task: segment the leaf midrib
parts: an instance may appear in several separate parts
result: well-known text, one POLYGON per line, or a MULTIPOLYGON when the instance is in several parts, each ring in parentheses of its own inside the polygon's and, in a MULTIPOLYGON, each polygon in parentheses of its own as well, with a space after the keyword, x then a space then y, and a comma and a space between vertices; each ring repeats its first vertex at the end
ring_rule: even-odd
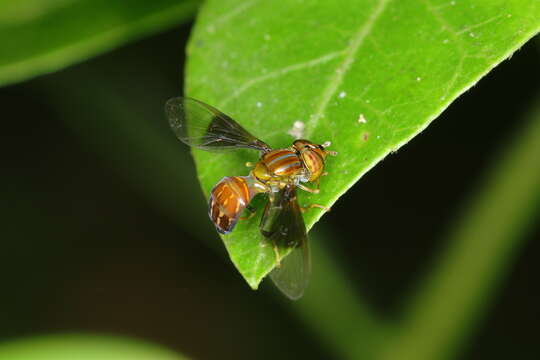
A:
POLYGON ((365 23, 361 24, 351 39, 349 47, 345 51, 346 54, 342 62, 338 64, 333 76, 324 90, 313 117, 307 121, 304 134, 306 138, 310 138, 319 121, 323 116, 327 109, 330 101, 337 91, 342 82, 344 77, 350 69, 353 63, 357 53, 363 44, 366 37, 370 34, 373 27, 383 13, 390 0, 379 0, 370 16, 365 23))

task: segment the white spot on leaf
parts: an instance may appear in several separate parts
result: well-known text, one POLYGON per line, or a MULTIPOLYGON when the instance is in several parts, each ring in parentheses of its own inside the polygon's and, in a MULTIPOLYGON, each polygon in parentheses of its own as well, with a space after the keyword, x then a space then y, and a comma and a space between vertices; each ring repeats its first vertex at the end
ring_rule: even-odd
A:
POLYGON ((358 120, 358 121, 360 124, 364 124, 367 123, 367 119, 365 118, 364 114, 360 114, 358 120))
POLYGON ((304 122, 300 121, 295 121, 292 127, 287 133, 295 138, 302 138, 305 126, 304 122))

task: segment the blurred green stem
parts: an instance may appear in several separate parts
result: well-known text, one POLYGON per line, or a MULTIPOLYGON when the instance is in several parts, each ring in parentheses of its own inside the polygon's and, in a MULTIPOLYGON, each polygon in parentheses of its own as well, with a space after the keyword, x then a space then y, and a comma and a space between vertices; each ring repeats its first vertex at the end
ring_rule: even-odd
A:
MULTIPOLYGON (((205 217, 196 217, 192 214, 206 214, 206 208, 189 155, 172 136, 163 137, 171 134, 162 112, 163 96, 149 91, 144 97, 149 104, 160 104, 154 108, 133 103, 134 98, 143 99, 142 95, 118 89, 118 85, 111 85, 97 72, 86 73, 74 71, 63 76, 59 74, 54 88, 45 88, 44 92, 52 102, 59 104, 60 114, 67 125, 106 160, 114 164, 114 168, 122 169, 121 174, 158 210, 163 209, 165 214, 194 236, 208 239, 207 244, 219 244, 213 240, 215 236, 212 227, 206 225, 205 217), (190 201, 199 196, 201 201, 190 201), (84 88, 76 85, 81 83, 85 83, 84 88), (86 81, 89 77, 95 80, 90 82, 86 81), (87 103, 88 99, 92 99, 92 103, 87 103), (101 106, 91 106, 97 103, 101 106)), ((142 80, 147 73, 141 70, 138 75, 142 80)))
POLYGON ((431 359, 452 358, 473 330, 474 326, 489 309, 489 300, 505 277, 526 236, 526 232, 532 222, 536 218, 540 197, 540 104, 537 104, 527 125, 506 148, 507 152, 496 160, 494 168, 490 171, 480 191, 455 225, 447 241, 448 249, 442 252, 442 258, 437 261, 438 265, 406 309, 405 316, 396 336, 384 350, 382 359, 431 359))
POLYGON ((316 268, 305 298, 295 304, 295 309, 304 322, 320 339, 330 349, 341 359, 361 359, 372 358, 373 353, 386 333, 386 327, 382 319, 376 318, 373 311, 367 306, 355 292, 345 274, 339 270, 343 267, 334 260, 338 257, 333 256, 331 249, 324 245, 330 243, 331 236, 329 232, 319 228, 313 234, 310 243, 316 268))

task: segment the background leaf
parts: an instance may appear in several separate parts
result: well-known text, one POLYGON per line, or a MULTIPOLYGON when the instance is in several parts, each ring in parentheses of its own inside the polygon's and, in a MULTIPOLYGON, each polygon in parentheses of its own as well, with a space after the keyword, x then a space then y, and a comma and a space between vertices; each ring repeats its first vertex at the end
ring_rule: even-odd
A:
POLYGON ((181 360, 186 358, 164 349, 141 341, 136 341, 124 338, 86 335, 55 335, 51 336, 32 337, 6 343, 0 345, 0 359, 4 360, 71 360, 75 359, 80 360, 107 360, 120 359, 143 360, 181 360))
MULTIPOLYGON (((315 2, 287 1, 278 6, 264 1, 210 1, 202 9, 188 49, 186 93, 218 107, 274 147, 289 146, 293 137, 288 134, 295 122, 300 121, 305 125, 302 136, 320 143, 331 140, 340 157, 327 160, 329 175, 321 183, 321 194, 313 196, 301 194, 301 204, 314 202, 330 206, 367 171, 392 151, 396 150, 421 131, 458 96, 535 34, 540 27, 540 3, 526 0, 440 1, 399 2, 390 0, 335 2, 315 2)), ((238 226, 224 241, 232 260, 253 289, 275 265, 272 252, 260 239, 256 218, 238 226)), ((255 154, 247 152, 223 156, 195 151, 194 154, 202 187, 206 194, 222 176, 247 174, 243 162, 255 159, 255 154)), ((315 210, 304 215, 309 229, 322 215, 321 211, 315 210)))
POLYGON ((127 42, 145 35, 155 33, 186 19, 194 13, 200 1, 194 0, 175 1, 171 0, 163 0, 140 2, 114 2, 99 0, 27 0, 25 1, 0 1, 0 41, 2 48, 0 55, 0 85, 4 85, 56 70, 114 48, 127 42))

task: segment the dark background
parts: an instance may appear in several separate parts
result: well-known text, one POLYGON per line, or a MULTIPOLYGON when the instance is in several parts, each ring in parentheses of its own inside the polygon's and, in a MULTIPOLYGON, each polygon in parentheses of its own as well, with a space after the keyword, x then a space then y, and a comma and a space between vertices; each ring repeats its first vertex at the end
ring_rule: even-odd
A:
MULTIPOLYGON (((60 72, 0 89, 2 123, 1 228, 2 250, 0 260, 2 286, 0 339, 53 332, 86 331, 134 336, 169 346, 195 359, 252 358, 262 359, 333 358, 316 337, 302 327, 285 302, 275 300, 266 286, 260 293, 251 291, 227 259, 205 211, 206 203, 198 185, 188 149, 174 139, 162 114, 165 100, 181 93, 184 46, 191 24, 122 48, 60 72), (161 139, 166 143, 163 157, 178 157, 178 168, 162 170, 160 163, 146 157, 148 148, 160 153, 161 139), (181 172, 183 183, 168 181, 167 172, 181 172)), ((524 125, 526 111, 538 100, 540 52, 536 43, 531 41, 457 101, 423 133, 371 171, 337 203, 314 230, 322 227, 333 234, 331 246, 361 295, 387 320, 397 319, 403 297, 413 289, 437 253, 445 247, 440 240, 469 197, 477 190, 483 174, 513 134, 524 125), (363 221, 359 232, 358 217, 363 221)), ((498 293, 467 347, 463 358, 506 358, 520 354, 538 354, 539 286, 540 227, 535 225, 498 293)))

